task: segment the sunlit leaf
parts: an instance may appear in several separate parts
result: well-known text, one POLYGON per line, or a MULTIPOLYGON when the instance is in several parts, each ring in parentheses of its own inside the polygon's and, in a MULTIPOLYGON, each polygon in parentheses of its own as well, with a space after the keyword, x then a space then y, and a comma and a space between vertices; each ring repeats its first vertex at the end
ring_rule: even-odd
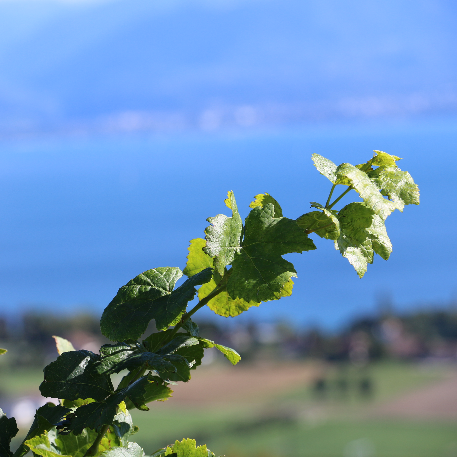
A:
POLYGON ((145 331, 150 321, 155 318, 157 328, 162 330, 176 324, 186 308, 188 301, 192 300, 196 292, 195 286, 202 284, 210 280, 212 273, 210 268, 206 269, 188 279, 181 286, 174 290, 175 283, 183 275, 179 268, 166 267, 149 270, 139 275, 121 288, 115 297, 104 311, 100 322, 102 333, 108 338, 114 341, 137 340, 145 331))
POLYGON ((232 209, 232 218, 221 214, 207 219, 211 225, 205 229, 206 239, 206 245, 203 249, 206 254, 213 258, 214 266, 222 276, 224 272, 224 268, 232 263, 235 255, 240 249, 240 242, 242 231, 242 221, 238 211, 234 195, 231 190, 225 202, 228 208, 232 209))
POLYGON ((113 391, 113 387, 108 376, 99 374, 95 369, 95 362, 99 361, 100 357, 89 351, 81 350, 62 353, 58 358, 44 369, 44 380, 40 386, 40 391, 43 396, 48 397, 74 400, 88 398, 92 398, 96 400, 101 400, 107 397, 113 391))

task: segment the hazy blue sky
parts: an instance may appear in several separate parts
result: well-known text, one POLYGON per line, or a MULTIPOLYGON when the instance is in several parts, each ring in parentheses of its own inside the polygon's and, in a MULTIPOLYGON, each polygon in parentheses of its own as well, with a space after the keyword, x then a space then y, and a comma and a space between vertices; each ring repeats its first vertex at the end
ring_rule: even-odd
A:
POLYGON ((452 237, 456 221, 455 183, 457 127, 456 7, 452 1, 314 1, 291 0, 150 2, 145 0, 114 0, 103 2, 4 1, 0 2, 0 209, 0 308, 7 311, 58 306, 58 310, 74 310, 82 305, 99 313, 122 285, 143 270, 159 266, 184 266, 189 239, 202 236, 206 218, 226 211, 223 201, 228 190, 234 191, 243 216, 254 194, 268 191, 282 204, 286 216, 294 218, 309 210, 309 201, 325 201, 330 186, 313 168, 310 157, 314 151, 336 162, 365 162, 376 148, 405 158, 398 165, 411 172, 421 189, 422 206, 406 208, 404 214, 393 214, 386 223, 395 250, 387 263, 378 257, 362 281, 329 242, 317 241, 318 251, 290 257, 299 270, 293 297, 268 303, 249 313, 252 318, 282 317, 301 323, 336 326, 356 314, 375 311, 378 303, 390 296, 395 306, 405 310, 425 303, 446 304, 456 300, 456 249, 452 237))

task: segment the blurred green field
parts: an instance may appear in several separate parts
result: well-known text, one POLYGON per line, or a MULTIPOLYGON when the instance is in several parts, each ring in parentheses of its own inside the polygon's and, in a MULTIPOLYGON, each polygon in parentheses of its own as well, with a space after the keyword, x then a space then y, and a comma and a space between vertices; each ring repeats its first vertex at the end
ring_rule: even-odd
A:
MULTIPOLYGON (((198 444, 205 444, 217 454, 232 457, 398 457, 457 457, 457 413, 452 417, 385 417, 376 413, 379 407, 396 401, 409 393, 435 385, 455 375, 455 368, 443 365, 426 365, 384 362, 362 369, 340 365, 316 365, 315 375, 306 382, 285 383, 279 388, 262 391, 262 381, 251 376, 256 370, 256 366, 221 368, 220 374, 242 371, 242 375, 231 388, 240 396, 230 396, 222 384, 214 382, 219 369, 200 367, 189 384, 179 386, 176 397, 164 402, 151 403, 149 412, 133 411, 134 422, 141 428, 134 438, 149 454, 179 438, 195 438, 198 444), (211 390, 221 401, 196 402, 186 401, 186 390, 192 384, 204 394, 211 390), (371 379, 371 392, 362 394, 359 388, 360 379, 371 379), (316 378, 325 379, 325 389, 316 390, 316 378), (252 390, 244 394, 248 386, 252 390), (257 384, 252 386, 253 378, 257 384)), ((4 371, 0 370, 0 385, 4 396, 34 393, 42 378, 42 372, 4 371)), ((264 371, 268 377, 282 379, 282 365, 271 363, 270 368, 264 371)))
POLYGON ((173 399, 156 406, 152 405, 149 413, 134 411, 134 419, 140 430, 135 439, 148 453, 185 436, 195 438, 199 444, 205 443, 216 453, 234 456, 371 457, 457 457, 457 420, 429 418, 411 419, 385 418, 372 416, 377 406, 410 392, 438 382, 449 374, 449 370, 444 366, 426 367, 412 364, 384 363, 372 367, 369 372, 373 385, 372 397, 362 396, 349 386, 355 386, 359 378, 368 374, 357 369, 332 366, 328 368, 326 376, 328 389, 324 397, 317 397, 310 384, 275 392, 255 401, 242 400, 215 406, 209 404, 198 407, 179 407, 173 404, 173 399), (349 387, 343 396, 335 387, 344 375, 349 387))

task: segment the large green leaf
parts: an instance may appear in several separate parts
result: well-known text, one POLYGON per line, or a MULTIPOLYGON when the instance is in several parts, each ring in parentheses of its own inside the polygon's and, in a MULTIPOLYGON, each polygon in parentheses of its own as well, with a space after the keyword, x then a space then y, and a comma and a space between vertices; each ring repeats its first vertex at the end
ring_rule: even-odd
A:
POLYGON ((348 259, 353 266, 360 277, 363 277, 367 269, 367 264, 373 262, 374 253, 376 253, 386 260, 388 259, 392 250, 392 246, 389 238, 387 234, 383 219, 370 208, 363 203, 350 203, 341 210, 338 214, 340 225, 341 235, 335 243, 336 248, 340 250, 341 254, 348 259))
POLYGON ((186 308, 187 304, 194 296, 196 292, 195 286, 202 284, 210 280, 212 272, 209 268, 204 270, 188 279, 177 289, 173 290, 176 281, 183 275, 179 268, 166 267, 149 270, 137 276, 119 290, 115 297, 104 311, 100 322, 102 333, 108 338, 114 341, 136 340, 143 334, 151 320, 155 319, 157 328, 162 330, 176 324, 186 308))
POLYGON ((102 400, 112 393, 113 387, 109 377, 105 375, 97 373, 95 367, 95 363, 99 361, 100 357, 89 351, 81 350, 62 353, 58 358, 44 369, 44 380, 40 386, 40 391, 43 396, 63 399, 74 400, 88 398, 92 398, 96 400, 102 400))
POLYGON ((315 249, 314 243, 298 225, 296 221, 285 218, 275 218, 275 207, 271 202, 262 207, 256 207, 252 209, 245 222, 245 234, 240 251, 235 256, 230 277, 227 284, 227 292, 232 299, 239 298, 247 302, 258 302, 278 299, 291 294, 293 283, 290 278, 296 277, 296 271, 291 263, 282 258, 283 254, 306 251, 315 249))
POLYGON ((126 447, 122 447, 116 448, 103 452, 99 457, 144 457, 145 455, 143 449, 136 443, 130 442, 126 447))
MULTIPOLYGON (((259 306, 260 302, 252 301, 248 302, 240 298, 231 298, 226 291, 222 291, 215 297, 208 302, 207 306, 216 313, 225 317, 231 317, 236 316, 254 306, 259 306)), ((213 267, 213 259, 202 250, 206 245, 206 240, 200 239, 193 239, 189 248, 188 261, 184 273, 191 276, 199 272, 204 268, 213 267)), ((215 269, 211 280, 200 287, 198 291, 198 296, 200 301, 214 291, 221 279, 221 275, 215 269)))
POLYGON ((321 211, 313 211, 303 215, 297 219, 297 224, 308 233, 312 233, 313 232, 323 238, 334 240, 338 239, 340 235, 339 221, 334 211, 330 211, 322 207, 321 211))
POLYGON ((132 357, 132 355, 138 352, 138 348, 133 347, 125 343, 117 343, 112 345, 109 344, 101 346, 100 351, 101 360, 96 364, 96 371, 100 374, 106 373, 107 374, 117 373, 124 369, 124 362, 132 357))
POLYGON ((15 437, 19 430, 17 426, 16 420, 13 418, 8 418, 0 408, 0 448, 1 456, 8 457, 13 455, 10 449, 11 440, 15 437))
MULTIPOLYGON (((208 302, 207 306, 218 315, 226 317, 234 317, 254 306, 259 306, 261 303, 253 300, 247 301, 242 298, 232 298, 225 289, 208 302)), ((213 278, 211 281, 201 286, 198 292, 198 295, 200 300, 204 298, 212 292, 213 292, 216 287, 216 282, 213 278)))
POLYGON ((235 255, 240 249, 240 243, 242 232, 242 221, 238 211, 234 195, 231 190, 225 202, 228 208, 232 209, 232 218, 221 214, 207 219, 211 225, 205 229, 206 239, 206 245, 203 250, 214 260, 214 266, 219 273, 223 275, 225 267, 231 264, 235 255))
POLYGON ((190 371, 200 365, 204 354, 204 349, 200 342, 200 340, 191 336, 181 334, 177 336, 165 346, 159 350, 159 355, 160 354, 175 367, 174 372, 163 373, 159 373, 163 378, 172 381, 182 381, 186 382, 191 378, 190 371))

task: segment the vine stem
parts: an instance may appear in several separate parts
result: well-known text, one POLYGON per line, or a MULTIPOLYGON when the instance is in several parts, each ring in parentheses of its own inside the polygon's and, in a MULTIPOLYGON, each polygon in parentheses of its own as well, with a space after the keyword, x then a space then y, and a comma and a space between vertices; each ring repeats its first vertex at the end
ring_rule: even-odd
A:
POLYGON ((213 298, 223 291, 226 287, 226 281, 224 281, 224 284, 215 288, 212 292, 197 303, 198 304, 188 312, 184 314, 181 320, 174 328, 167 340, 170 341, 172 340, 180 328, 186 323, 188 319, 200 309, 204 306, 213 298))
POLYGON ((94 456, 97 454, 100 443, 104 436, 107 432, 109 428, 109 425, 104 425, 100 431, 96 439, 92 445, 86 452, 83 457, 90 456, 94 456))
POLYGON ((326 207, 327 209, 330 202, 332 195, 336 186, 336 184, 333 184, 333 185, 330 191, 327 201, 325 205, 325 209, 326 207))
POLYGON ((326 205, 326 209, 330 209, 329 210, 339 201, 350 191, 353 189, 350 185, 334 202, 327 207, 326 205))

